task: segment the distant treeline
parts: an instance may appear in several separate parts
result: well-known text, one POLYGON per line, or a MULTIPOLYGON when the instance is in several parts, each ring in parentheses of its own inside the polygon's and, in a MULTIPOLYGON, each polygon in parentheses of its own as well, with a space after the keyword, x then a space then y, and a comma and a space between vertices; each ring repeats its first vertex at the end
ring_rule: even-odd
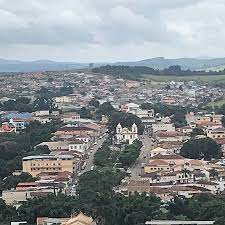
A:
POLYGON ((141 78, 142 75, 148 75, 169 76, 192 76, 217 75, 225 75, 225 69, 220 71, 208 71, 210 72, 203 71, 199 71, 183 70, 182 71, 181 66, 177 65, 171 66, 168 68, 161 70, 155 69, 145 66, 136 66, 132 67, 128 66, 117 66, 105 65, 107 66, 103 66, 96 68, 94 68, 93 71, 94 73, 98 73, 110 75, 128 79, 137 79, 141 78))

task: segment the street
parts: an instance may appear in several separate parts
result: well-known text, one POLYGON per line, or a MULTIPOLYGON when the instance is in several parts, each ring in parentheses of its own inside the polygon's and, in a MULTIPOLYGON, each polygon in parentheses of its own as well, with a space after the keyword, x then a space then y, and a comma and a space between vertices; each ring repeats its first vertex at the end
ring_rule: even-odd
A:
POLYGON ((139 177, 142 172, 142 165, 146 164, 148 162, 150 150, 152 150, 154 148, 153 143, 151 139, 151 138, 146 135, 141 135, 140 141, 141 140, 143 144, 143 145, 141 149, 141 152, 138 158, 134 164, 131 168, 131 179, 135 179, 139 178, 139 177))
MULTIPOLYGON (((86 172, 91 170, 91 168, 94 164, 94 156, 97 151, 102 145, 103 142, 108 138, 108 134, 105 135, 105 136, 97 141, 97 144, 92 146, 93 148, 92 152, 90 154, 89 158, 85 160, 86 164, 85 169, 81 171, 80 175, 81 174, 82 174, 86 172)), ((90 150, 87 151, 90 152, 90 150)))

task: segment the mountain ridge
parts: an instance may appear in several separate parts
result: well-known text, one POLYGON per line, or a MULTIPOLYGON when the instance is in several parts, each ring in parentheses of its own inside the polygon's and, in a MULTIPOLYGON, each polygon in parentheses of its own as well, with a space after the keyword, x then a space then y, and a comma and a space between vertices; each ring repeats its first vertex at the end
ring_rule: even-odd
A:
MULTIPOLYGON (((162 57, 154 57, 156 58, 151 58, 133 61, 125 61, 110 63, 105 62, 99 63, 94 63, 94 66, 97 67, 103 65, 113 65, 136 66, 145 66, 150 67, 154 69, 159 69, 159 70, 167 68, 174 65, 179 65, 182 69, 187 70, 208 70, 211 68, 217 68, 225 65, 225 57, 217 58, 184 58, 186 57, 180 58, 172 58, 170 59, 162 57)), ((30 72, 51 70, 55 70, 57 71, 61 70, 84 69, 89 67, 89 63, 70 62, 57 61, 45 59, 36 60, 30 61, 12 60, 0 58, 0 72, 30 72)))

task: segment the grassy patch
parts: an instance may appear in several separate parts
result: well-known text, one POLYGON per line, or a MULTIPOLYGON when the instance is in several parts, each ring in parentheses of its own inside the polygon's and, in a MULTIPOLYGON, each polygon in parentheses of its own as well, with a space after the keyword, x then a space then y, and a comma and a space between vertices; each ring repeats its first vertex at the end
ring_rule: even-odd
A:
POLYGON ((198 76, 166 76, 148 75, 144 75, 145 80, 152 81, 162 82, 175 81, 190 81, 192 80, 202 82, 210 82, 214 81, 216 82, 220 81, 225 82, 225 75, 216 75, 198 76))
POLYGON ((220 107, 225 104, 225 99, 224 99, 217 101, 208 103, 208 106, 214 107, 213 108, 217 106, 218 107, 220 107))

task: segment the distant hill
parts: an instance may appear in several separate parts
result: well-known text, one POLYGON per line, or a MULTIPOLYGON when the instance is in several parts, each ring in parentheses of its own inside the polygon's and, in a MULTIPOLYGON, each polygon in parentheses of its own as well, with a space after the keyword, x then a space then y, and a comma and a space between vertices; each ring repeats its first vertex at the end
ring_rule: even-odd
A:
POLYGON ((210 68, 218 67, 224 65, 225 65, 225 58, 211 58, 207 59, 195 58, 185 58, 171 59, 167 59, 163 57, 156 57, 158 58, 145 59, 140 61, 126 62, 118 62, 113 65, 118 65, 137 66, 146 66, 150 67, 154 69, 164 69, 174 65, 180 65, 182 69, 187 70, 187 69, 194 70, 206 70, 210 68))
POLYGON ((72 62, 58 62, 47 60, 27 61, 10 60, 0 59, 0 72, 28 72, 52 70, 53 71, 68 70, 77 69, 81 69, 89 66, 87 65, 89 64, 84 64, 72 62))
MULTIPOLYGON (((171 66, 175 65, 179 65, 184 70, 206 70, 218 68, 224 68, 225 62, 225 58, 185 58, 171 59, 167 59, 163 57, 158 57, 156 58, 146 59, 138 61, 114 62, 116 63, 98 63, 93 65, 96 67, 109 64, 110 65, 114 65, 137 66, 146 66, 154 69, 158 69, 162 70, 171 66)), ((48 60, 27 61, 11 60, 0 59, 0 72, 27 72, 40 71, 53 70, 57 71, 64 70, 81 69, 88 68, 89 63, 64 62, 59 62, 48 60)))

